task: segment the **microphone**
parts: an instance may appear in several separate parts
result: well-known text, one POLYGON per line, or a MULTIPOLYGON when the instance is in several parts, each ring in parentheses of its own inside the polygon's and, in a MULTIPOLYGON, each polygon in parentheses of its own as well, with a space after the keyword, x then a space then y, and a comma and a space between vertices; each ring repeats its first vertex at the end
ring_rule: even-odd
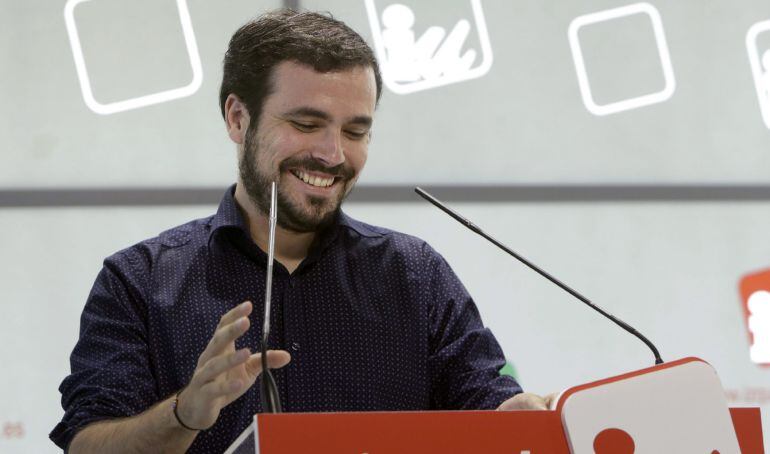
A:
POLYGON ((415 192, 422 197, 474 232, 486 239, 519 261, 568 293, 593 309, 642 341, 653 353, 655 360, 655 365, 664 363, 657 349, 652 342, 632 327, 618 318, 607 312, 579 293, 529 261, 484 232, 476 225, 453 210, 419 187, 415 187, 415 192))
POLYGON ((271 201, 269 217, 268 258, 266 276, 266 289, 264 307, 264 313, 262 337, 260 346, 262 371, 261 384, 261 399, 262 409, 264 413, 281 413, 282 411, 277 385, 268 365, 267 360, 268 341, 270 330, 270 321, 274 255, 275 239, 275 234, 277 219, 277 187, 276 182, 271 182, 271 201))

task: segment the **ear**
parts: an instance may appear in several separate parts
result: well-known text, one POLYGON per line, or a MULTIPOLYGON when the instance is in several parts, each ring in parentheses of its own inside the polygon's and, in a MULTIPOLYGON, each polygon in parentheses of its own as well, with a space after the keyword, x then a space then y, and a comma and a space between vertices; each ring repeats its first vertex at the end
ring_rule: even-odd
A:
POLYGON ((225 102, 225 121, 228 134, 232 141, 238 144, 243 144, 246 136, 246 132, 250 123, 250 116, 248 110, 242 100, 237 95, 230 93, 225 102))

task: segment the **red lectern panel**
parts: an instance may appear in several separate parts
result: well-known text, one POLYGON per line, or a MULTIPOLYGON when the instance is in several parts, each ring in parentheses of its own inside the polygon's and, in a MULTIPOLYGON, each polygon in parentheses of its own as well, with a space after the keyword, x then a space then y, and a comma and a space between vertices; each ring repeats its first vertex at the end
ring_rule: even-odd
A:
POLYGON ((731 408, 730 411, 732 419, 738 438, 742 454, 764 454, 763 434, 761 420, 761 413, 759 408, 731 408))
POLYGON ((456 453, 518 454, 528 451, 536 453, 569 454, 560 419, 557 413, 552 411, 524 411, 516 412, 475 411, 471 412, 395 412, 261 415, 257 418, 260 437, 260 454, 309 452, 318 453, 421 453, 451 452, 456 453))
MULTIPOLYGON (((244 452, 270 454, 309 452, 323 454, 436 453, 494 453, 516 454, 531 453, 568 454, 569 450, 558 412, 552 411, 529 411, 507 412, 483 411, 462 411, 464 412, 322 413, 263 415, 257 417, 259 448, 254 445, 253 426, 250 441, 241 440, 243 450, 235 448, 229 452, 244 452)), ((764 454, 764 449, 760 410, 756 408, 731 408, 730 412, 738 438, 742 454, 764 454)))

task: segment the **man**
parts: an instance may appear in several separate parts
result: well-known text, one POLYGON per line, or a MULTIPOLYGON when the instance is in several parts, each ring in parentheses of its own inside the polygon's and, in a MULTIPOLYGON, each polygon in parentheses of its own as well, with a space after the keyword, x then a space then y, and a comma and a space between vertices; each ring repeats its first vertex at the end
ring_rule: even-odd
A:
POLYGON ((278 182, 279 198, 274 299, 268 363, 274 371, 285 411, 336 411, 516 408, 545 408, 544 399, 523 393, 514 380, 497 372, 505 362, 497 342, 481 324, 476 307, 445 261, 421 240, 356 221, 340 212, 340 203, 351 190, 364 165, 381 82, 377 61, 362 38, 342 23, 322 15, 281 10, 248 23, 233 35, 225 59, 220 101, 228 133, 239 149, 239 180, 227 191, 215 216, 187 223, 107 258, 83 312, 80 339, 71 357, 72 373, 60 386, 66 414, 50 437, 69 452, 222 452, 261 409, 256 381, 261 371, 260 355, 252 352, 259 345, 265 278, 270 181, 278 182))

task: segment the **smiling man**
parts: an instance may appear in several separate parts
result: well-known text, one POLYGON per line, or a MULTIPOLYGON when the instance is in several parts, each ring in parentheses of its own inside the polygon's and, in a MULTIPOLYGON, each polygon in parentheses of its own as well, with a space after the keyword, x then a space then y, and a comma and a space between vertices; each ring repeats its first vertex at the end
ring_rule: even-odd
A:
POLYGON ((365 165, 375 109, 382 87, 377 62, 365 41, 345 24, 323 15, 280 10, 250 22, 234 33, 225 58, 220 105, 230 139, 237 145, 240 166, 237 184, 227 190, 215 215, 179 226, 107 258, 83 310, 79 340, 71 356, 72 373, 60 385, 65 416, 50 434, 53 441, 70 452, 222 452, 260 411, 259 387, 254 385, 261 371, 260 355, 254 352, 260 343, 268 234, 269 184, 277 181, 279 195, 275 269, 268 362, 274 373, 285 412, 546 408, 544 399, 523 392, 512 378, 498 374, 504 363, 503 353, 491 333, 482 326, 475 304, 443 258, 419 239, 351 219, 339 210, 365 165))
POLYGON ((269 185, 273 180, 278 183, 279 246, 291 246, 277 248, 278 260, 292 272, 304 258, 317 233, 337 219, 342 201, 352 188, 365 164, 374 111, 379 92, 380 82, 373 66, 358 66, 326 72, 319 72, 308 64, 286 60, 276 64, 271 75, 271 92, 254 118, 250 115, 247 101, 232 92, 227 95, 223 109, 230 138, 239 145, 240 180, 235 189, 235 200, 246 213, 248 222, 260 223, 250 229, 258 244, 266 245, 266 214, 269 210, 269 185))

